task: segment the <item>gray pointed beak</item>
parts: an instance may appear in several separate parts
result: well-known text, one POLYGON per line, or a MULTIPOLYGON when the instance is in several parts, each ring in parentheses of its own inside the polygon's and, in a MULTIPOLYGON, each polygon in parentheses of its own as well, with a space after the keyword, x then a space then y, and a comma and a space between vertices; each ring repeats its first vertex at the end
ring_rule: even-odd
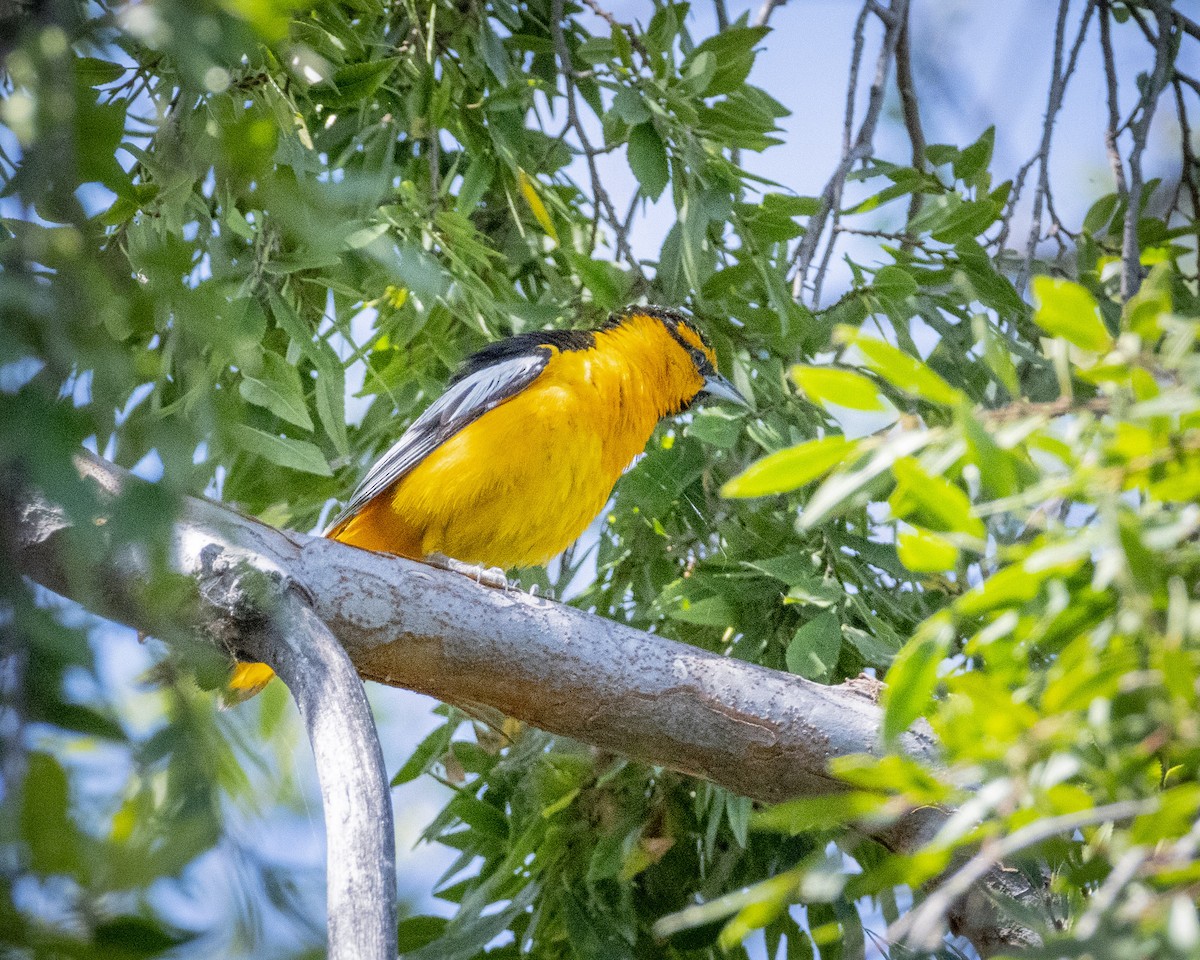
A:
POLYGON ((750 403, 734 386, 728 379, 715 372, 706 377, 704 385, 701 392, 713 397, 731 402, 751 410, 750 403))

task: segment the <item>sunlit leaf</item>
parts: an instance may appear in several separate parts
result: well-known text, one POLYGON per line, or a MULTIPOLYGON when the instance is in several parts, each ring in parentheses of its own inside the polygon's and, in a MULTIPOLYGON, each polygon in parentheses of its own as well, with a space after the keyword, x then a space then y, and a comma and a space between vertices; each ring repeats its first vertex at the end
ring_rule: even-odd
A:
POLYGON ((834 368, 796 366, 791 369, 792 377, 802 391, 814 402, 823 404, 830 403, 851 409, 870 411, 886 410, 889 406, 880 394, 876 385, 868 378, 853 371, 834 368))
POLYGON ((755 497, 791 491, 815 480, 854 455, 858 445, 838 434, 809 441, 767 456, 727 483, 722 489, 722 495, 729 497, 755 497))
POLYGON ((1099 353, 1112 347, 1112 337, 1100 317, 1096 300, 1085 288, 1073 282, 1047 276, 1033 277, 1032 289, 1037 309, 1033 317, 1038 325, 1054 336, 1060 336, 1083 349, 1099 353))

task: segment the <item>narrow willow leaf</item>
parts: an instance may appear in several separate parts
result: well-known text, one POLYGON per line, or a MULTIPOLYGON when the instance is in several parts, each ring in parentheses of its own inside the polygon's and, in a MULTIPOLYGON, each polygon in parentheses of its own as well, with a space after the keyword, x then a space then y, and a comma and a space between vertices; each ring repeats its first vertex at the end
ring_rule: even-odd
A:
POLYGON ((669 182, 669 164, 666 149, 660 136, 652 123, 647 122, 636 125, 630 133, 627 150, 628 163, 646 196, 653 200, 657 200, 669 182))
POLYGON ((727 482, 722 489, 722 496, 745 498, 788 492, 819 478, 850 457, 857 450, 858 444, 839 435, 834 435, 809 441, 774 453, 752 465, 741 474, 727 482))
POLYGON ((867 366, 898 388, 932 402, 947 405, 956 405, 964 399, 963 394, 920 360, 881 340, 856 335, 852 341, 863 355, 867 366))
POLYGON ((519 187, 536 220, 546 233, 557 243, 559 238, 552 219, 538 192, 533 180, 523 169, 518 168, 517 174, 519 187))
POLYGON ((1078 284, 1066 280, 1039 275, 1032 280, 1032 289, 1037 308, 1033 317, 1038 326, 1052 335, 1061 337, 1084 350, 1102 352, 1111 348, 1114 340, 1100 317, 1097 302, 1090 292, 1078 284))
POLYGON ((928 430, 924 431, 898 433, 876 451, 867 463, 859 469, 830 476, 812 496, 805 507, 799 521, 801 529, 811 529, 844 505, 864 487, 878 476, 892 467, 897 459, 910 455, 942 435, 938 431, 928 430))
POLYGON ((292 438, 279 436, 242 424, 235 424, 230 429, 230 433, 239 446, 247 452, 260 456, 276 465, 321 476, 331 476, 332 472, 326 459, 318 447, 309 442, 292 438))
POLYGON ((899 535, 897 547, 899 558, 910 571, 921 573, 938 573, 953 570, 956 565, 959 551, 955 545, 939 534, 920 528, 914 528, 903 532, 899 535))
POLYGON ((824 367, 794 366, 791 371, 792 378, 809 399, 822 405, 834 404, 846 408, 865 411, 886 411, 890 406, 879 393, 877 386, 867 377, 853 371, 824 367))
POLYGON ((305 402, 300 379, 295 367, 274 352, 265 352, 259 377, 243 376, 239 384, 239 394, 248 402, 264 408, 284 420, 306 430, 313 430, 313 424, 305 402))
POLYGON ((926 526, 943 533, 962 533, 981 539, 987 534, 982 520, 972 514, 970 499, 960 487, 940 476, 931 475, 913 458, 900 458, 893 466, 898 485, 889 500, 894 515, 903 520, 915 514, 920 516, 926 526))
POLYGON ((894 739, 910 727, 915 720, 927 711, 936 688, 939 667, 948 652, 955 633, 948 616, 938 615, 924 623, 910 642, 901 650, 887 674, 887 684, 884 695, 885 710, 883 732, 888 740, 894 739))
POLYGON ((837 614, 827 610, 801 626, 795 633, 787 648, 785 658, 789 671, 810 680, 819 681, 828 680, 837 662, 842 643, 841 625, 837 614))

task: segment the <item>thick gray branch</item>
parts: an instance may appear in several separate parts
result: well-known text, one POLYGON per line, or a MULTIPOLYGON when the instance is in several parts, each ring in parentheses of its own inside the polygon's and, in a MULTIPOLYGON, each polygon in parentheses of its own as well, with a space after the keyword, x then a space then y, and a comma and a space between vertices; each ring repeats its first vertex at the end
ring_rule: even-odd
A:
POLYGON ((295 699, 312 745, 322 798, 327 838, 327 900, 329 957, 337 960, 392 959, 397 955, 396 881, 393 819, 381 746, 363 686, 344 649, 308 604, 291 595, 272 618, 271 640, 265 658, 286 684, 295 699))
MULTIPOLYGON (((766 802, 838 791, 844 786, 827 772, 834 757, 880 751, 881 710, 853 682, 831 688, 647 634, 548 600, 482 587, 462 576, 396 557, 367 552, 327 540, 279 531, 209 501, 185 499, 173 529, 171 566, 197 583, 203 602, 184 618, 229 649, 273 662, 305 706, 309 673, 336 676, 333 701, 361 703, 361 691, 332 663, 314 672, 304 659, 327 659, 317 619, 337 638, 362 677, 430 694, 451 704, 486 704, 533 725, 647 762, 701 776, 743 795, 766 802), (226 565, 245 563, 311 600, 311 611, 298 603, 274 620, 278 652, 228 603, 211 601, 209 585, 221 573, 212 558, 226 565), (304 645, 321 644, 320 654, 304 645)), ((93 589, 67 574, 73 531, 56 508, 34 500, 23 505, 18 516, 18 562, 25 575, 66 596, 84 599, 96 612, 153 632, 162 622, 132 602, 149 571, 124 552, 92 574, 104 582, 102 603, 93 589)), ((877 832, 875 837, 895 851, 915 851, 944 821, 945 812, 925 808, 877 832)), ((996 912, 965 905, 951 917, 952 926, 987 952, 1018 940, 1001 928, 996 912)), ((385 785, 376 750, 356 742, 351 762, 364 765, 361 776, 345 783, 338 814, 327 806, 327 819, 342 815, 372 789, 369 778, 385 785)), ((110 490, 141 482, 106 462, 80 456, 81 469, 110 490)), ((902 737, 902 748, 929 761, 935 747, 928 734, 916 730, 902 737)), ((321 706, 314 705, 310 726, 319 732, 321 706)), ((373 732, 366 721, 357 729, 362 738, 373 732)))

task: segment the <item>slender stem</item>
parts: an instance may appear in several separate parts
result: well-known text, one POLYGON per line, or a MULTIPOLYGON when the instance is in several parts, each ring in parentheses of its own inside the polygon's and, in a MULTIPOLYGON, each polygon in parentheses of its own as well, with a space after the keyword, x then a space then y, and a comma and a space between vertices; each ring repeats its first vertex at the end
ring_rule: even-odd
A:
MULTIPOLYGON (((642 277, 641 268, 633 254, 625 226, 621 221, 603 184, 595 158, 600 151, 592 147, 577 108, 572 56, 563 30, 564 0, 552 0, 551 27, 556 56, 559 62, 564 84, 564 93, 568 118, 567 128, 574 130, 587 164, 592 189, 593 213, 590 244, 594 248, 600 219, 604 218, 613 232, 618 258, 625 260, 637 276, 642 277)), ((592 7, 598 14, 603 15, 597 7, 592 7)))
POLYGON ((1158 804, 1156 800, 1117 802, 1092 809, 1040 820, 997 841, 987 842, 980 851, 946 880, 918 906, 895 923, 889 930, 889 941, 894 942, 902 940, 915 947, 930 948, 940 942, 946 918, 956 901, 967 893, 999 864, 1026 849, 1063 834, 1069 834, 1084 827, 1105 823, 1125 821, 1154 810, 1158 804))
POLYGON ((1141 196, 1144 179, 1142 161, 1150 128, 1159 97, 1169 82, 1174 55, 1174 33, 1169 9, 1155 6, 1158 28, 1154 68, 1143 88, 1143 92, 1138 105, 1131 117, 1130 128, 1133 144, 1129 154, 1129 187, 1123 234, 1122 253, 1121 296, 1126 301, 1138 292, 1141 282, 1140 245, 1138 231, 1142 205, 1141 196))
POLYGON ((1023 261, 1015 284, 1018 290, 1024 289, 1029 279, 1038 244, 1042 236, 1042 221, 1043 209, 1049 206, 1050 190, 1049 161, 1055 123, 1062 106, 1067 85, 1076 65, 1095 5, 1095 0, 1089 0, 1075 41, 1064 66, 1066 23, 1071 0, 1061 0, 1056 21, 1051 82, 1049 88, 1040 144, 1037 152, 1030 162, 1038 167, 1030 226, 1023 261))
MULTIPOLYGON (((865 112, 852 146, 844 150, 843 157, 823 190, 819 209, 809 220, 806 231, 795 253, 795 272, 793 278, 793 294, 796 299, 801 299, 808 273, 831 215, 840 209, 846 178, 856 162, 870 157, 874 151, 873 141, 885 98, 887 77, 907 14, 909 0, 891 0, 891 6, 885 9, 873 0, 867 0, 860 13, 855 30, 855 47, 851 65, 851 77, 847 99, 846 127, 853 127, 853 110, 862 46, 862 33, 867 13, 873 13, 884 23, 884 33, 865 112)), ((821 284, 832 253, 828 249, 814 282, 813 306, 818 305, 821 284)), ((836 233, 830 232, 830 245, 836 241, 836 233)), ((844 136, 844 148, 851 138, 844 136)))
MULTIPOLYGON (((911 51, 911 29, 910 16, 906 16, 901 31, 896 53, 896 65, 897 85, 905 128, 910 141, 912 167, 920 172, 926 172, 926 143, 921 120, 918 99, 913 78, 911 51)), ((906 223, 911 223, 919 213, 922 205, 923 195, 918 189, 911 194, 906 223)), ((903 249, 907 252, 913 246, 913 238, 909 234, 904 241, 903 249)))

